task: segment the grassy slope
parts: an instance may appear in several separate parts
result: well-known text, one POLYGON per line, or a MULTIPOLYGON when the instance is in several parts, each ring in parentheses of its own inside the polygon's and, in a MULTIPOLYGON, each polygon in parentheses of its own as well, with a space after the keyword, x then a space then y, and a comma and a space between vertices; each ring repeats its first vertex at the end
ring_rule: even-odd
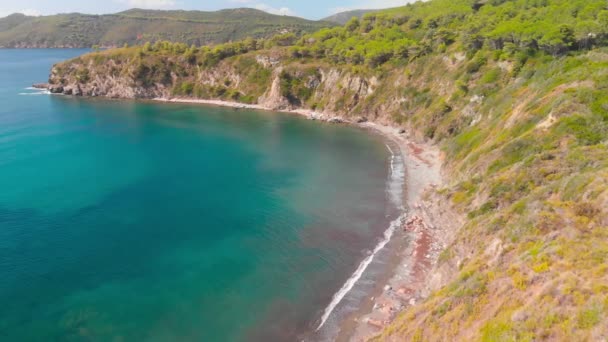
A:
MULTIPOLYGON (((608 51, 602 49, 579 55, 543 61, 533 59, 522 69, 519 77, 509 78, 508 65, 493 60, 473 74, 468 84, 470 94, 484 94, 484 102, 475 102, 470 95, 456 101, 460 89, 454 88, 446 92, 452 111, 437 111, 444 104, 428 99, 428 110, 415 110, 411 119, 429 135, 433 131, 446 154, 446 162, 453 184, 439 191, 451 199, 456 209, 468 214, 469 221, 460 231, 457 241, 442 254, 441 261, 459 269, 457 278, 421 305, 408 309, 382 336, 399 340, 481 340, 488 341, 550 339, 565 340, 590 340, 606 334, 608 306, 608 283, 606 262, 608 257, 608 155, 605 105, 608 99, 604 94, 607 84, 608 51), (449 132, 455 128, 461 132, 454 135, 449 132)), ((450 70, 437 59, 427 58, 425 63, 411 69, 414 96, 441 98, 433 89, 439 83, 458 85, 458 73, 467 66, 450 70)))
MULTIPOLYGON (((119 50, 90 55, 70 64, 85 65, 92 60, 99 65, 107 65, 107 60, 122 60, 133 71, 140 65, 157 72, 163 64, 180 76, 171 84, 179 95, 253 101, 271 85, 271 71, 254 61, 257 55, 277 55, 285 69, 280 76, 283 95, 293 97, 295 105, 368 117, 410 128, 421 139, 435 140, 446 153, 445 167, 452 183, 438 192, 452 201, 454 208, 469 217, 454 243, 442 255, 439 262, 451 266, 457 274, 447 285, 420 304, 407 310, 384 332, 380 339, 423 341, 430 340, 597 340, 608 336, 608 62, 605 34, 606 4, 602 1, 495 1, 475 11, 475 1, 435 0, 389 11, 388 17, 398 20, 376 20, 370 32, 363 23, 348 37, 343 30, 321 30, 294 46, 252 51, 219 60, 210 51, 197 51, 194 63, 185 63, 185 56, 163 50, 140 55, 136 49, 119 50), (364 98, 353 98, 353 91, 342 83, 327 93, 305 87, 310 78, 332 70, 366 79, 376 84, 374 92, 364 98), (198 69, 228 72, 243 76, 238 87, 228 79, 222 84, 206 85, 194 74, 198 69), (393 54, 389 59, 377 64, 376 50, 383 50, 383 42, 405 42, 403 35, 411 41, 407 55, 393 54), (364 47, 363 61, 353 63, 352 48, 364 47), (554 19, 575 29, 572 35, 554 24, 554 19), (590 43, 586 40, 591 30, 598 37, 590 43), (303 47, 312 50, 310 55, 298 53, 303 47), (448 40, 442 27, 455 36, 448 40), (386 38, 399 31, 402 36, 386 38)), ((138 76, 148 79, 160 74, 147 72, 138 76)))
POLYGON ((147 41, 168 40, 198 45, 220 43, 252 36, 258 38, 271 36, 285 29, 296 33, 309 32, 332 25, 331 23, 310 21, 300 18, 274 15, 252 9, 238 9, 213 12, 189 11, 159 11, 134 9, 111 15, 88 15, 76 13, 37 17, 28 17, 21 15, 14 15, 0 19, 0 46, 16 46, 20 44, 35 46, 57 46, 90 47, 95 44, 110 46, 121 46, 126 43, 131 45, 147 41))

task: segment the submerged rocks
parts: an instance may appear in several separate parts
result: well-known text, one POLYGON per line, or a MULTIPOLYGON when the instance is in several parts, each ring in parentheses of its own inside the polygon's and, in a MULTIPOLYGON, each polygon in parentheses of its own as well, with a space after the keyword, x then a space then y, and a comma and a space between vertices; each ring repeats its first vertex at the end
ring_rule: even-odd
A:
POLYGON ((64 89, 63 86, 59 85, 50 85, 48 88, 50 92, 54 94, 58 94, 63 93, 64 89))
POLYGON ((58 84, 41 83, 37 83, 32 85, 33 88, 42 89, 48 89, 50 93, 54 94, 73 95, 80 96, 84 95, 80 85, 76 84, 77 85, 69 85, 65 86, 58 84))
POLYGON ((66 95, 82 96, 85 95, 81 88, 79 84, 74 84, 76 85, 70 85, 63 87, 63 91, 58 92, 66 95))

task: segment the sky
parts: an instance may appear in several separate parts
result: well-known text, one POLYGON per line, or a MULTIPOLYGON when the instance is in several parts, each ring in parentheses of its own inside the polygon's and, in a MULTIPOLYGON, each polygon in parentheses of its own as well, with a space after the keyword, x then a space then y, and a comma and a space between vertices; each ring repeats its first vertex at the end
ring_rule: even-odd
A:
POLYGON ((369 9, 394 7, 403 5, 414 0, 287 0, 91 0, 87 1, 76 0, 0 0, 0 18, 16 12, 31 15, 46 15, 59 13, 78 12, 92 14, 114 13, 131 8, 201 10, 208 11, 238 7, 249 7, 259 9, 276 14, 299 16, 309 19, 320 19, 332 14, 352 9, 369 9))

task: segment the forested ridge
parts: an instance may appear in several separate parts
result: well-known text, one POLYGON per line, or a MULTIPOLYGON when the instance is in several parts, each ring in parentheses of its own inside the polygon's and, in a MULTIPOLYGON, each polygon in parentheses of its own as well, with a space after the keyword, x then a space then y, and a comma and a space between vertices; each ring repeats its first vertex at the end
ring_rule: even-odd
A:
POLYGON ((445 154, 444 171, 450 181, 430 195, 441 197, 467 219, 454 240, 441 254, 435 272, 442 280, 429 296, 421 295, 417 305, 405 308, 379 336, 379 340, 436 341, 464 340, 499 341, 526 340, 599 341, 608 339, 608 46, 608 2, 601 0, 431 0, 393 9, 369 13, 340 27, 326 28, 301 36, 285 33, 266 39, 253 39, 206 47, 161 42, 94 53, 54 66, 51 76, 51 85, 93 96, 134 97, 175 97, 218 99, 260 104, 277 109, 304 108, 349 118, 362 117, 408 130, 413 139, 437 144, 445 154))
POLYGON ((199 45, 214 44, 243 39, 247 37, 266 38, 284 31, 300 34, 317 30, 323 27, 334 26, 331 22, 312 21, 294 17, 275 15, 254 9, 241 8, 223 10, 214 12, 192 11, 172 11, 133 9, 114 14, 92 15, 77 13, 70 13, 36 17, 15 14, 0 19, 0 47, 39 47, 43 48, 64 47, 90 48, 94 45, 109 47, 123 46, 124 44, 141 45, 148 41, 166 40, 199 45))
POLYGON ((326 58, 335 63, 345 63, 357 65, 366 63, 373 67, 389 61, 407 60, 435 52, 445 52, 448 46, 456 44, 469 54, 484 48, 509 55, 519 52, 531 52, 540 51, 556 56, 571 51, 588 49, 592 47, 605 45, 608 37, 608 16, 607 3, 601 0, 591 1, 508 0, 482 1, 460 1, 436 0, 374 14, 367 14, 361 19, 353 18, 343 27, 329 28, 304 36, 292 50, 294 56, 303 57, 326 58))
MULTIPOLYGON (((375 68, 387 63, 399 66, 423 55, 442 53, 455 48, 471 55, 481 50, 494 52, 491 57, 495 59, 512 58, 521 63, 529 57, 541 53, 557 57, 571 52, 588 50, 608 44, 608 5, 604 0, 578 1, 520 0, 515 1, 499 0, 490 1, 470 0, 436 0, 428 2, 421 2, 400 8, 366 14, 361 19, 354 17, 343 26, 327 28, 299 37, 293 33, 278 34, 268 39, 254 39, 250 37, 243 41, 211 47, 192 47, 187 53, 196 56, 202 65, 211 65, 224 58, 275 46, 289 47, 290 57, 302 59, 321 60, 337 65, 364 66, 375 68)), ((153 50, 149 45, 143 48, 147 52, 167 50, 167 46, 157 44, 153 50)), ((178 48, 177 53, 185 52, 186 47, 178 48)))

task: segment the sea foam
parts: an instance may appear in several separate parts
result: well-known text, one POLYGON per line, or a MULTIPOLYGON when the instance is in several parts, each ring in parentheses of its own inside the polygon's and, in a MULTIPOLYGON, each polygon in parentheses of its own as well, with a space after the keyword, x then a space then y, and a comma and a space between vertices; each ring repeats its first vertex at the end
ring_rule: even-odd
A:
POLYGON ((45 89, 36 88, 32 87, 28 87, 24 89, 27 90, 33 91, 31 92, 22 92, 17 94, 23 96, 40 95, 46 95, 51 94, 49 90, 45 89))
POLYGON ((391 239, 397 228, 401 226, 406 217, 404 210, 403 197, 403 189, 405 178, 405 166, 401 153, 395 153, 387 143, 386 147, 391 152, 390 167, 391 172, 387 182, 387 193, 392 204, 401 211, 401 215, 390 223, 388 229, 384 232, 383 237, 368 256, 361 262, 356 270, 340 289, 334 295, 330 303, 325 309, 320 322, 315 331, 319 331, 324 325, 334 310, 362 276, 367 268, 371 263, 378 252, 382 250, 391 239))

